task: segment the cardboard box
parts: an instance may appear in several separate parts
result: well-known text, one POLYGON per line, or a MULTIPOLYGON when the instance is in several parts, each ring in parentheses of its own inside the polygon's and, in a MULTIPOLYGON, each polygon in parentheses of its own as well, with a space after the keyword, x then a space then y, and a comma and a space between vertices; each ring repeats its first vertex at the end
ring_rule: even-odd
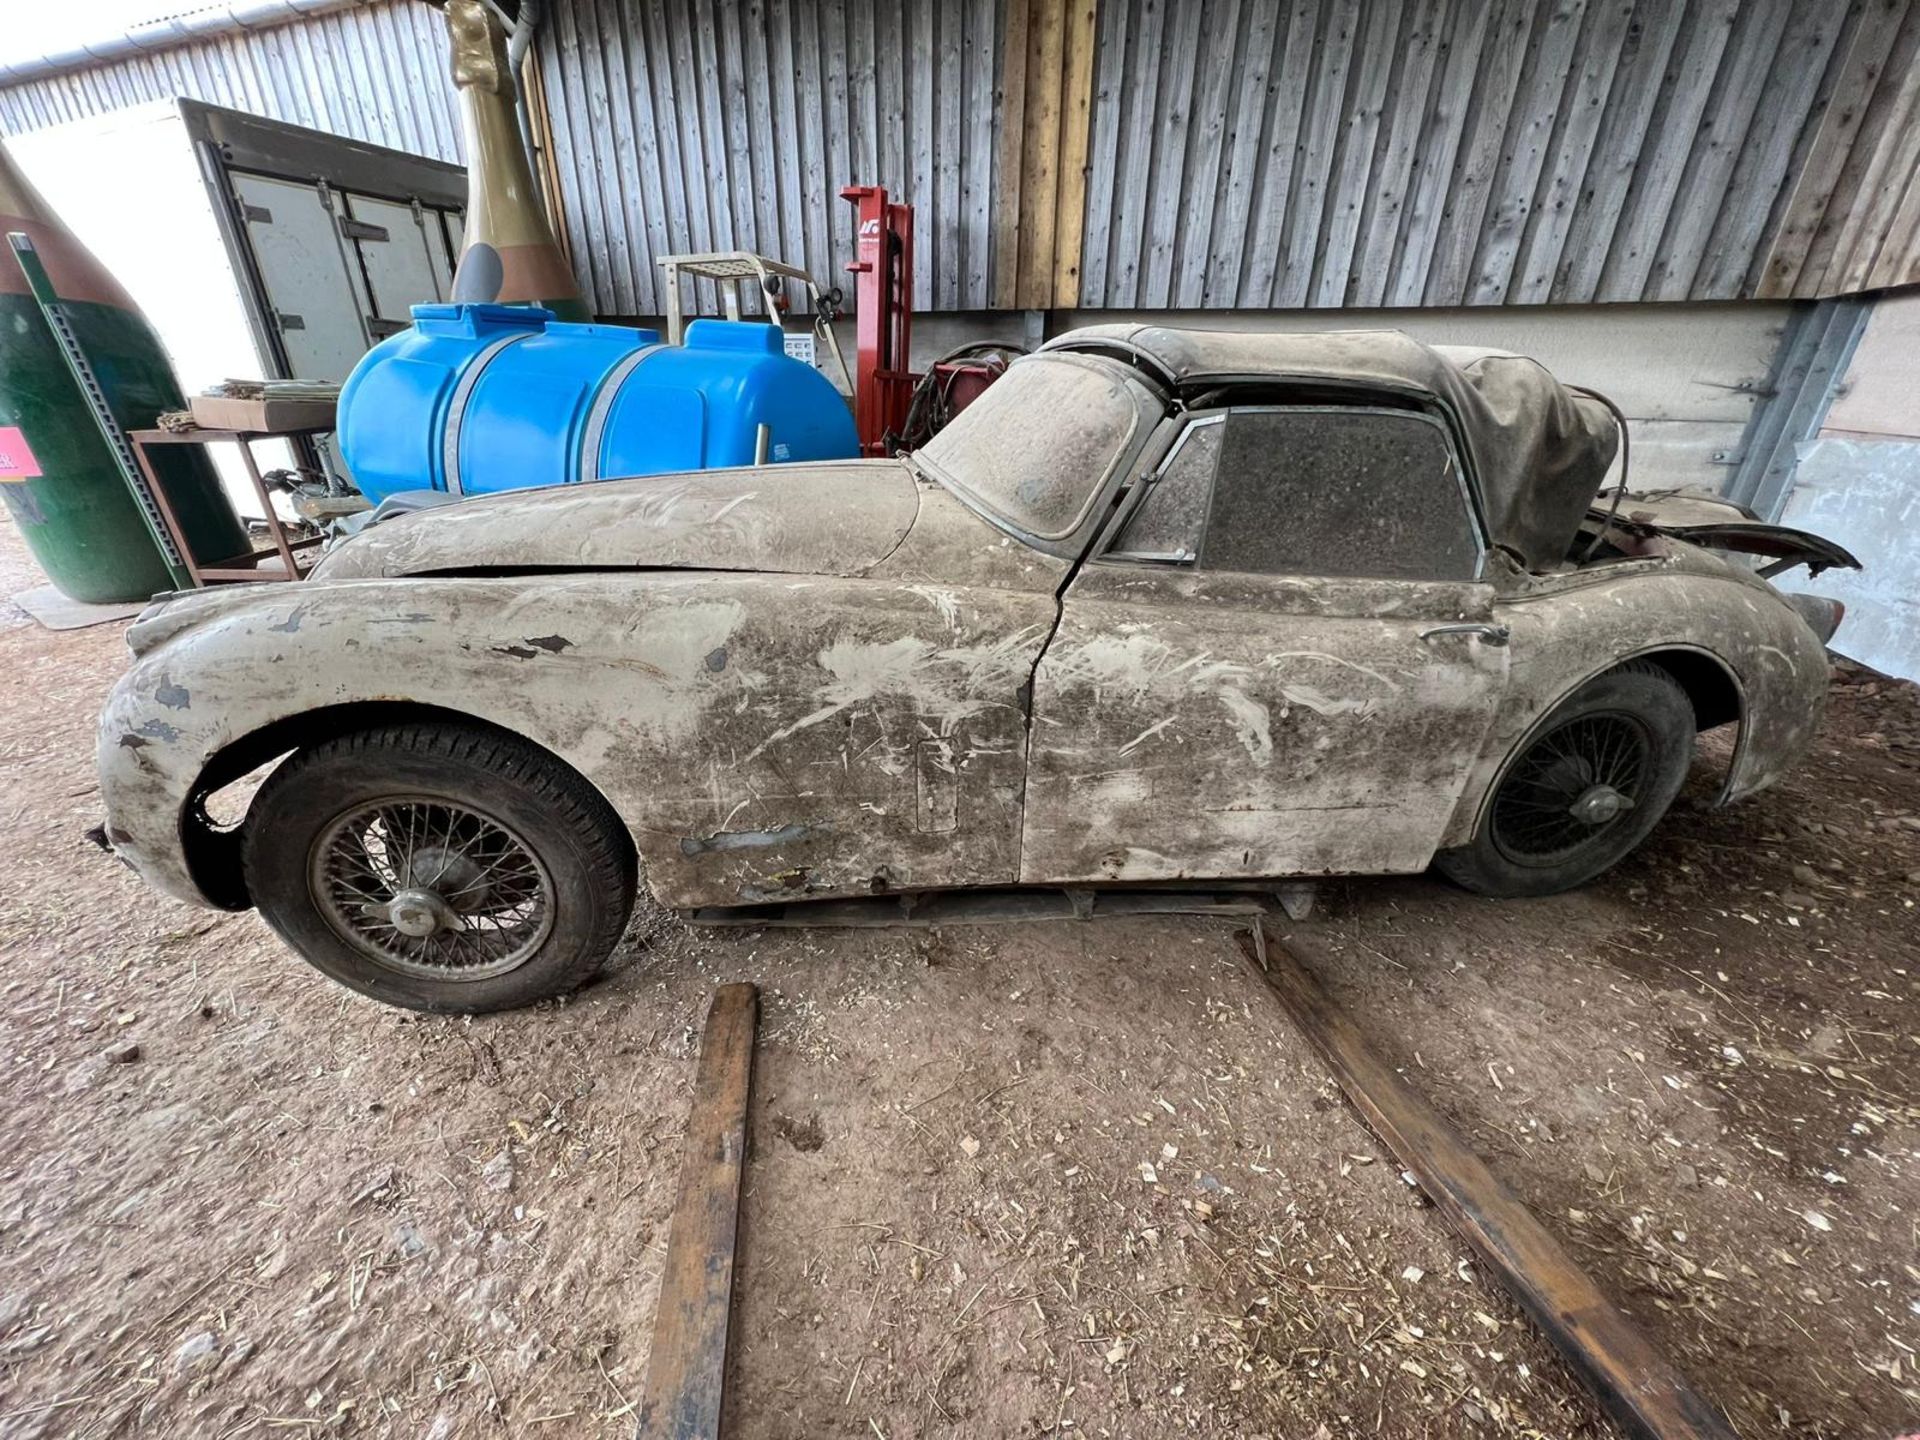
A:
POLYGON ((267 433, 279 433, 312 430, 329 430, 334 427, 336 406, 333 400, 241 398, 198 395, 191 397, 189 407, 196 424, 206 429, 267 433))

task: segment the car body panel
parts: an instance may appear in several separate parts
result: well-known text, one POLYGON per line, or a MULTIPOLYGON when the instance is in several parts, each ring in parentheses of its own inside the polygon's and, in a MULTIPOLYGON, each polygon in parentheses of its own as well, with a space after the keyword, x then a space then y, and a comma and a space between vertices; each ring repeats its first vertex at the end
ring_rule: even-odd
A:
POLYGON ((1425 867, 1454 809, 1506 687, 1506 648, 1465 632, 1429 634, 1441 625, 1490 620, 1493 591, 1487 584, 1305 579, 1193 572, 1162 566, 1104 562, 1087 566, 1068 589, 1060 628, 1037 671, 1022 878, 1120 881, 1303 874, 1413 872, 1425 867))
POLYGON ((717 904, 878 888, 1009 883, 1016 877, 1026 724, 1022 693, 1054 615, 1049 591, 951 590, 829 577, 758 577, 692 572, 545 576, 536 587, 504 579, 363 580, 243 596, 213 619, 150 650, 115 689, 102 719, 99 754, 114 846, 165 891, 202 901, 184 857, 180 827, 200 772, 223 747, 276 721, 331 706, 402 701, 464 714, 521 734, 560 756, 600 789, 627 823, 655 894, 667 905, 717 904))
POLYGON ((833 575, 859 575, 884 558, 906 535, 916 516, 921 488, 903 462, 890 460, 781 465, 776 473, 746 468, 681 473, 536 490, 512 491, 400 515, 370 528, 323 559, 311 578, 317 581, 384 576, 438 574, 485 569, 494 573, 630 568, 686 568, 833 575))
POLYGON ((1829 664, 1824 647, 1804 621, 1767 583, 1740 567, 1682 542, 1669 541, 1667 554, 1518 582, 1495 606, 1496 618, 1510 627, 1512 660, 1508 700, 1490 731, 1442 845, 1462 844, 1471 836, 1506 760, 1534 726, 1586 680, 1634 656, 1679 652, 1703 657, 1721 668, 1739 691, 1740 737, 1718 800, 1723 804, 1747 797, 1779 779, 1810 745, 1824 710, 1829 664))

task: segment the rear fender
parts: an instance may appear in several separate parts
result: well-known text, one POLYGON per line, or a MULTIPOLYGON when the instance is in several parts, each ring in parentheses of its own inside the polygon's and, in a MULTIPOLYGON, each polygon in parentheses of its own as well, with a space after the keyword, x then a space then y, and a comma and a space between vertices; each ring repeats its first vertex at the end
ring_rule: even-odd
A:
POLYGON ((1666 660, 1708 724, 1736 718, 1739 728, 1734 755, 1715 803, 1728 804, 1773 784, 1807 751, 1824 710, 1828 673, 1827 653, 1802 619, 1763 581, 1703 556, 1692 573, 1647 569, 1667 562, 1635 562, 1632 572, 1597 578, 1590 571, 1559 579, 1495 607, 1511 629, 1509 696, 1485 744, 1441 844, 1461 845, 1473 836, 1506 761, 1560 703, 1594 676, 1632 659, 1666 660), (1737 699, 1735 717, 1709 704, 1713 676, 1723 677, 1737 699))

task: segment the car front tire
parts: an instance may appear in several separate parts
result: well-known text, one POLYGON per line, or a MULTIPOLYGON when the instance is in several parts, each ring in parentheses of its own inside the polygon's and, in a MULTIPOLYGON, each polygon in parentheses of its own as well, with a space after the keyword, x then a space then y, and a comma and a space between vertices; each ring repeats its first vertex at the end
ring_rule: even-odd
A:
POLYGON ((501 731, 456 724, 414 724, 367 730, 320 743, 289 758, 267 779, 251 807, 242 844, 247 888, 264 918, 287 943, 323 973, 366 996, 405 1008, 440 1013, 479 1013, 513 1008, 570 992, 598 973, 625 930, 638 890, 635 853, 616 813, 584 779, 541 749, 501 731))
POLYGON ((1468 890, 1500 898, 1549 895, 1581 886, 1605 872, 1639 845, 1665 814, 1686 779, 1695 747, 1696 719, 1691 700, 1669 672, 1647 661, 1627 662, 1586 682, 1538 724, 1501 769, 1471 842, 1435 856, 1434 868, 1468 890))

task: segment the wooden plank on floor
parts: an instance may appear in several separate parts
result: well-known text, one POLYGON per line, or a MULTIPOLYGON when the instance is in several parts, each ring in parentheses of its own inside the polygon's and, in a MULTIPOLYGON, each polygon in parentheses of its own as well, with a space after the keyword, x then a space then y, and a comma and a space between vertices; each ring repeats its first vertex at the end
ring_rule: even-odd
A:
POLYGON ((1262 969, 1257 937, 1244 933, 1240 941, 1254 972, 1270 985, 1288 1013, 1318 1051, 1363 1119, 1414 1176, 1438 1210, 1493 1270, 1618 1424, 1631 1435, 1649 1440, 1733 1440, 1734 1432, 1721 1415, 1607 1298, 1516 1197, 1455 1134, 1442 1117, 1369 1047, 1360 1031, 1286 948, 1267 940, 1262 969))
POLYGON ((705 1026, 682 1155, 678 1193, 658 1300, 636 1440, 716 1440, 720 1432, 726 1373, 728 1332, 758 1004, 757 991, 751 984, 728 984, 717 989, 705 1026))

